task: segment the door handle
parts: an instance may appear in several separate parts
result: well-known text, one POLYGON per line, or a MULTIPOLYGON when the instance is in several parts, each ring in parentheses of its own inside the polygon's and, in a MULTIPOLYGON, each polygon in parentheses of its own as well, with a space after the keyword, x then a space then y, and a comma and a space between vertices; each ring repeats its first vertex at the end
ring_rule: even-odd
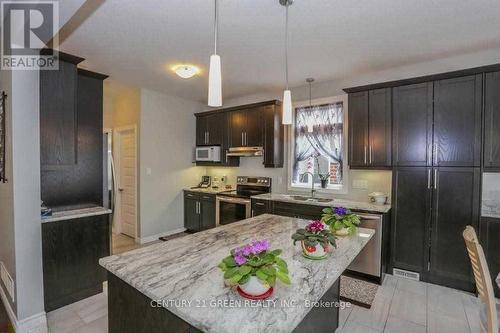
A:
POLYGON ((431 169, 428 169, 428 184, 427 188, 430 189, 431 189, 431 169))
POLYGON ((124 190, 124 188, 119 188, 118 190, 121 192, 125 191, 124 190))
POLYGON ((241 145, 244 146, 244 132, 242 132, 241 135, 241 145))
POLYGON ((367 162, 367 147, 368 146, 364 145, 364 163, 366 166, 367 162))
POLYGON ((246 131, 245 134, 245 145, 248 146, 248 136, 246 131))
POLYGON ((369 150, 369 163, 371 166, 372 162, 372 146, 370 143, 369 150))
POLYGON ((436 167, 434 170, 434 189, 438 190, 437 189, 438 186, 437 181, 437 174, 438 170, 436 167))

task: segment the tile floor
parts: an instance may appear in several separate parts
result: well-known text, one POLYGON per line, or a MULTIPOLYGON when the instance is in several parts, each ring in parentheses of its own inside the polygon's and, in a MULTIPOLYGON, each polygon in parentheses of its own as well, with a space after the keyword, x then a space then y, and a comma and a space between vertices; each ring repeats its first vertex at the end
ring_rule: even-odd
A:
MULTIPOLYGON (((372 308, 368 310, 355 305, 340 312, 340 323, 337 333, 421 333, 479 333, 479 307, 477 299, 472 295, 452 289, 430 284, 387 276, 383 284, 378 290, 372 308)), ((107 300, 104 293, 78 302, 48 313, 49 333, 65 333, 69 332, 84 333, 107 333, 107 300)))

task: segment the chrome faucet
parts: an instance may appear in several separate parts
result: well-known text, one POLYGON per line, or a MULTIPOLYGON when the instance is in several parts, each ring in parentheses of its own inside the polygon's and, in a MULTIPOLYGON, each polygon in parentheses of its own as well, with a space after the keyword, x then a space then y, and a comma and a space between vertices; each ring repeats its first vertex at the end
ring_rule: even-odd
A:
POLYGON ((310 172, 306 172, 301 175, 300 174, 301 180, 303 180, 305 176, 309 174, 312 177, 311 198, 313 198, 315 197, 315 193, 316 191, 314 187, 315 186, 314 181, 314 174, 310 172))

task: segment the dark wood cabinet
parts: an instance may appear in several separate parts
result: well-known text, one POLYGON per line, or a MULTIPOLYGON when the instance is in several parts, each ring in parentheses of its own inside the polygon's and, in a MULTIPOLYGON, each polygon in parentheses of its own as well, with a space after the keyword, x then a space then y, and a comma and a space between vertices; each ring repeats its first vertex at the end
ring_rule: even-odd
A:
POLYGON ((392 237, 392 243, 391 250, 393 261, 393 267, 420 273, 423 278, 426 274, 428 258, 428 232, 430 224, 431 212, 431 168, 419 167, 398 167, 393 172, 393 200, 392 225, 391 229, 392 237))
POLYGON ((184 227, 190 232, 197 232, 216 227, 216 219, 215 194, 207 194, 196 192, 184 191, 184 227))
POLYGON ((224 114, 220 113, 214 113, 209 115, 201 116, 197 117, 196 122, 196 143, 198 146, 209 145, 223 145, 224 141, 223 139, 224 131, 224 125, 225 119, 224 114))
POLYGON ((479 219, 479 212, 480 168, 439 167, 433 169, 434 181, 430 252, 429 281, 435 283, 459 289, 473 291, 473 279, 469 260, 462 236, 463 231, 467 225, 472 225, 477 231, 479 219))
POLYGON ((42 168, 46 166, 71 166, 76 163, 77 133, 77 64, 64 61, 59 61, 59 70, 40 71, 40 140, 41 148, 40 155, 42 168))
POLYGON ((272 201, 266 200, 257 199, 253 199, 251 200, 252 210, 252 216, 256 216, 268 213, 272 213, 272 201))
POLYGON ((360 167, 366 167, 368 163, 368 104, 368 91, 364 91, 356 93, 349 94, 348 98, 349 118, 349 164, 351 168, 360 167))
POLYGON ((394 166, 428 166, 432 165, 432 149, 433 103, 433 82, 422 83, 397 87, 393 88, 393 162, 394 166))
POLYGON ((482 97, 482 74, 442 80, 434 82, 434 114, 433 165, 438 166, 480 166, 481 148, 481 119, 482 97))
POLYGON ((500 256, 497 254, 500 253, 500 218, 486 217, 481 217, 480 236, 480 242, 483 247, 487 261, 496 297, 499 298, 500 296, 500 289, 495 281, 497 275, 500 271, 500 256))
POLYGON ((392 140, 391 106, 392 100, 391 93, 391 89, 385 89, 369 90, 369 123, 368 161, 369 167, 390 167, 392 163, 392 158, 391 154, 392 148, 391 144, 392 140))
POLYGON ((275 201, 273 204, 273 214, 310 220, 316 220, 321 218, 324 207, 312 205, 275 201))
MULTIPOLYGON (((264 133, 264 166, 267 168, 282 168, 284 164, 284 125, 282 125, 282 110, 281 103, 277 102, 263 107, 264 133)), ((257 125, 262 126, 262 118, 257 125)))
POLYGON ((229 137, 230 147, 263 147, 263 107, 255 107, 244 110, 234 111, 229 113, 230 121, 230 139, 229 137))
POLYGON ((238 111, 233 111, 228 114, 229 122, 229 147, 241 147, 245 146, 245 133, 247 125, 247 110, 240 110, 238 111))
POLYGON ((106 272, 98 263, 99 259, 110 255, 110 234, 109 215, 101 215, 68 220, 42 223, 42 248, 44 295, 45 311, 48 312, 102 292, 102 284, 106 279, 106 272))
POLYGON ((500 171, 500 72, 485 73, 485 103, 484 124, 485 122, 484 131, 484 169, 498 169, 495 171, 500 171))

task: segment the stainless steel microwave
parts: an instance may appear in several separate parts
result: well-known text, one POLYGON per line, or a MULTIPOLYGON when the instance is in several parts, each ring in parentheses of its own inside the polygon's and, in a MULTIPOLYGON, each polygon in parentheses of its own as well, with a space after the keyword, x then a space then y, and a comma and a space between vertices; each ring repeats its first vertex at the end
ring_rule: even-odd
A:
POLYGON ((198 162, 221 162, 221 147, 219 146, 199 146, 201 147, 196 147, 195 154, 195 160, 198 162))

